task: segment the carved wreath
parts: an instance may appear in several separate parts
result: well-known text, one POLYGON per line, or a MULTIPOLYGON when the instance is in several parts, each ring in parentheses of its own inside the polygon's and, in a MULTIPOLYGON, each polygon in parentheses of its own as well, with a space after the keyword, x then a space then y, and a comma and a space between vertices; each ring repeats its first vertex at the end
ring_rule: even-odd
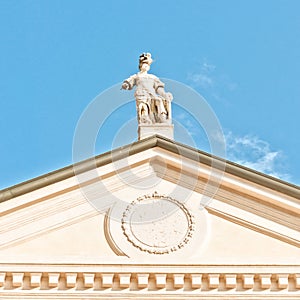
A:
POLYGON ((122 230, 128 241, 135 247, 142 251, 154 254, 167 254, 178 250, 184 247, 193 236, 194 226, 193 216, 185 206, 184 204, 168 196, 160 195, 156 192, 151 195, 146 195, 139 197, 128 205, 122 215, 121 224, 122 230))

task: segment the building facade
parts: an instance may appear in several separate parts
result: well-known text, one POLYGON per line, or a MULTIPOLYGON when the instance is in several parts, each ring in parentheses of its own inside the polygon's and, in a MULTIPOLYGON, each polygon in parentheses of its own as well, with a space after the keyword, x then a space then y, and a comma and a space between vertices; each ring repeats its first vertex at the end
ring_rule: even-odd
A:
POLYGON ((0 246, 0 299, 213 299, 300 299, 300 188, 293 185, 197 150, 160 136, 155 135, 88 160, 39 177, 0 192, 1 233, 0 246))

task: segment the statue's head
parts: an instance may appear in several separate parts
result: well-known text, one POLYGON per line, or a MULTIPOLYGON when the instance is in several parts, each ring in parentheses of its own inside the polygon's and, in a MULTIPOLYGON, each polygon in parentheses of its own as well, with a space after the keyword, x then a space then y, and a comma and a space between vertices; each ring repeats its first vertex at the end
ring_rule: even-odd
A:
POLYGON ((149 53, 142 53, 139 57, 139 70, 142 70, 142 66, 145 64, 147 64, 149 67, 150 69, 150 66, 153 61, 151 57, 151 54, 149 53))

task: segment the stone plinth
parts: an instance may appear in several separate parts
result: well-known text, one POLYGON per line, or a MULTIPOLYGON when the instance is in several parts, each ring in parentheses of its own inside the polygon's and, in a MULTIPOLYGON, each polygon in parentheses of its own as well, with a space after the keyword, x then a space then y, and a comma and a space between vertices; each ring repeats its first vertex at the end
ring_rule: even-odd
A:
POLYGON ((174 125, 172 124, 150 124, 152 125, 144 124, 140 124, 138 127, 138 140, 140 140, 157 134, 158 135, 165 137, 166 137, 173 140, 174 138, 174 125))

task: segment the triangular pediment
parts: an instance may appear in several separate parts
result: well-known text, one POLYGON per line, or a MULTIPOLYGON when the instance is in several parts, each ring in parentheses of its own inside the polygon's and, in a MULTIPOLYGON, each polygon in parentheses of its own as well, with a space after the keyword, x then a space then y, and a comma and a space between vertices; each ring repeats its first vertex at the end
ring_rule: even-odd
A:
POLYGON ((66 260, 79 262, 85 259, 99 263, 104 262, 161 261, 199 263, 279 263, 286 264, 299 262, 300 252, 299 218, 300 214, 299 188, 289 184, 160 137, 155 136, 86 161, 57 171, 1 192, 1 228, 0 261, 31 261, 35 259, 54 261, 66 260))

